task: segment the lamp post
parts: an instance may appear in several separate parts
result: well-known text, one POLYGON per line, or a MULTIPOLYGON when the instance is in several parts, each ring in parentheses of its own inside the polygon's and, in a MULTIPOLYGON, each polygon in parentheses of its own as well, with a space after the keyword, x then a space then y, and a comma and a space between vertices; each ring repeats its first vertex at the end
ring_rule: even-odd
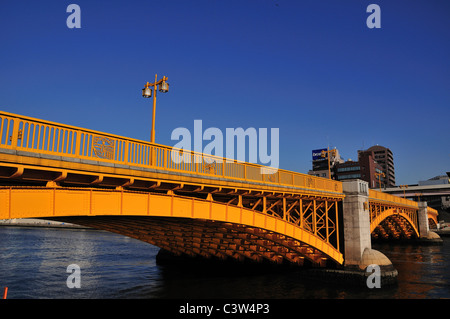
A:
POLYGON ((381 184, 381 175, 384 179, 385 175, 384 173, 375 173, 376 178, 378 176, 380 191, 382 191, 381 184))
POLYGON ((330 151, 328 147, 327 150, 328 151, 322 150, 321 155, 322 159, 323 158, 327 157, 328 159, 328 167, 329 177, 331 180, 331 176, 330 159, 330 154, 335 157, 336 155, 336 151, 335 149, 331 150, 330 151))
POLYGON ((416 193, 413 195, 417 196, 418 200, 419 203, 420 201, 420 197, 424 195, 421 193, 416 193))
POLYGON ((404 197, 405 199, 406 197, 406 191, 405 193, 406 189, 407 187, 408 189, 408 185, 399 185, 400 189, 403 189, 404 197))
POLYGON ((151 143, 155 143, 155 122, 156 102, 156 98, 157 86, 159 86, 159 91, 163 93, 167 93, 169 89, 169 85, 166 81, 169 79, 167 77, 163 76, 163 78, 158 81, 157 79, 157 75, 155 73, 155 81, 156 82, 152 83, 147 82, 142 90, 142 96, 145 98, 149 98, 153 96, 153 107, 152 120, 151 139, 151 143), (152 91, 151 87, 153 87, 153 93, 152 95, 152 91))

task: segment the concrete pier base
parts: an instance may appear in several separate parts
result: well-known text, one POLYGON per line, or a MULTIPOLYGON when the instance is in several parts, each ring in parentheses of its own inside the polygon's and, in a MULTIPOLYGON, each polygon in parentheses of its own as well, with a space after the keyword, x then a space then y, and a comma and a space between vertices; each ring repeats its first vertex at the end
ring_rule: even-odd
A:
POLYGON ((369 193, 368 183, 361 180, 343 181, 343 191, 346 196, 343 201, 343 216, 344 238, 344 269, 339 271, 341 274, 363 279, 372 275, 375 269, 383 284, 388 284, 395 283, 398 273, 388 258, 379 251, 372 249, 371 242, 370 226, 369 205, 368 199, 369 193))
POLYGON ((389 259, 382 253, 374 249, 366 248, 363 253, 359 264, 347 265, 340 269, 311 269, 306 271, 306 273, 321 281, 325 281, 328 283, 349 286, 365 287, 369 289, 380 288, 397 284, 398 271, 394 267, 389 259))
POLYGON ((398 272, 388 258, 384 254, 374 249, 366 248, 358 265, 354 264, 350 265, 346 265, 341 269, 317 269, 309 270, 316 278, 326 280, 329 282, 334 283, 353 286, 362 286, 370 288, 379 288, 396 284, 397 282, 398 272), (378 282, 379 286, 374 287, 370 285, 374 282, 378 282))
POLYGON ((433 231, 428 231, 428 234, 425 236, 421 236, 418 240, 414 241, 419 244, 428 245, 442 245, 443 243, 443 241, 439 234, 433 231))
POLYGON ((420 244, 439 245, 443 243, 443 241, 439 235, 436 232, 430 231, 429 227, 427 207, 428 207, 427 202, 418 202, 419 207, 418 214, 419 233, 419 237, 418 241, 420 244))

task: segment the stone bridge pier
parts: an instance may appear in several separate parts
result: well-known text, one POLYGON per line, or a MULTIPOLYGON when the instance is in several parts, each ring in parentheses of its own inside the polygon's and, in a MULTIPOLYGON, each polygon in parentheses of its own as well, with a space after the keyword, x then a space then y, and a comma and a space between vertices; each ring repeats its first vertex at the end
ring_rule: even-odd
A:
POLYGON ((418 202, 419 209, 418 212, 418 221, 419 239, 421 243, 438 244, 442 244, 442 240, 438 234, 432 231, 430 231, 429 224, 428 214, 427 209, 427 202, 418 202))
MULTIPOLYGON (((398 273, 388 258, 379 251, 372 249, 370 227, 369 192, 368 182, 360 180, 343 181, 343 191, 346 195, 343 201, 343 207, 342 212, 343 216, 344 266, 345 271, 356 274, 359 273, 363 276, 368 277, 372 272, 366 272, 368 266, 373 265, 379 266, 381 278, 386 283, 395 281, 398 273)), ((430 231, 428 217, 426 202, 419 202, 418 218, 419 238, 414 242, 422 244, 442 244, 442 239, 434 232, 430 231)))
POLYGON ((344 267, 346 271, 366 277, 373 273, 365 271, 369 265, 375 265, 379 266, 381 278, 382 282, 395 282, 398 273, 388 258, 379 251, 372 249, 370 227, 369 202, 369 188, 367 182, 360 180, 343 181, 343 191, 346 195, 343 201, 344 258, 344 267))

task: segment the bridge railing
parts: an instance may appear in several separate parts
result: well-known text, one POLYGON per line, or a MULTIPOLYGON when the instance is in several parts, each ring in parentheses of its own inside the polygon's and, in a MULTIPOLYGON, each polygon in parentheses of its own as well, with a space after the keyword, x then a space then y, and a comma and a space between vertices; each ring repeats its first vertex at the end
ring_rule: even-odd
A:
POLYGON ((369 200, 373 199, 372 200, 384 202, 390 204, 401 206, 407 206, 418 209, 418 203, 407 199, 396 196, 371 189, 369 189, 369 200))
POLYGON ((276 185, 291 186, 329 192, 342 193, 342 183, 337 181, 284 170, 277 169, 206 154, 198 153, 188 150, 182 150, 167 146, 96 131, 66 125, 0 111, 0 147, 8 149, 73 158, 97 161, 101 163, 111 163, 171 171, 252 182, 259 182, 270 185, 276 185))
POLYGON ((404 198, 381 192, 373 189, 369 189, 369 200, 371 199, 373 200, 380 201, 393 204, 395 205, 404 206, 408 206, 414 208, 419 208, 419 204, 417 202, 404 198))

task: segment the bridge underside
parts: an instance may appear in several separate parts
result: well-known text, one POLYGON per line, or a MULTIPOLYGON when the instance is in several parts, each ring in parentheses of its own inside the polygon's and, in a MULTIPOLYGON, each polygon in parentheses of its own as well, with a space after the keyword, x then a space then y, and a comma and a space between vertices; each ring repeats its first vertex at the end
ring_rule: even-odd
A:
POLYGON ((239 224, 201 219, 131 216, 73 216, 67 217, 50 218, 52 219, 109 231, 140 240, 164 249, 178 256, 202 257, 212 259, 262 262, 266 261, 279 264, 286 263, 291 263, 304 266, 325 267, 329 258, 319 250, 295 239, 275 232, 246 226, 239 224))
POLYGON ((415 229, 407 219, 400 215, 391 215, 386 218, 379 224, 375 228, 372 233, 372 238, 377 239, 414 239, 419 237, 415 229))
POLYGON ((428 218, 429 227, 430 229, 434 229, 438 227, 437 226, 438 223, 436 218, 428 218))
POLYGON ((374 239, 414 239, 419 237, 417 209, 413 207, 403 207, 373 200, 370 203, 370 223, 371 237, 374 239))
POLYGON ((62 221, 108 231, 131 237, 157 246, 178 255, 199 256, 210 258, 262 261, 277 263, 287 262, 299 265, 320 267, 343 263, 342 253, 334 247, 329 238, 337 237, 337 229, 330 216, 337 213, 337 204, 314 199, 308 200, 299 199, 290 201, 263 197, 253 203, 252 208, 244 207, 250 204, 243 200, 237 205, 216 201, 211 195, 206 199, 171 194, 88 188, 38 187, 0 187, 0 219, 25 218, 39 218, 62 221), (301 221, 296 223, 295 213, 300 206, 303 211, 301 221), (289 215, 277 216, 278 209, 284 205, 289 215), (265 212, 256 210, 258 207, 265 212))

